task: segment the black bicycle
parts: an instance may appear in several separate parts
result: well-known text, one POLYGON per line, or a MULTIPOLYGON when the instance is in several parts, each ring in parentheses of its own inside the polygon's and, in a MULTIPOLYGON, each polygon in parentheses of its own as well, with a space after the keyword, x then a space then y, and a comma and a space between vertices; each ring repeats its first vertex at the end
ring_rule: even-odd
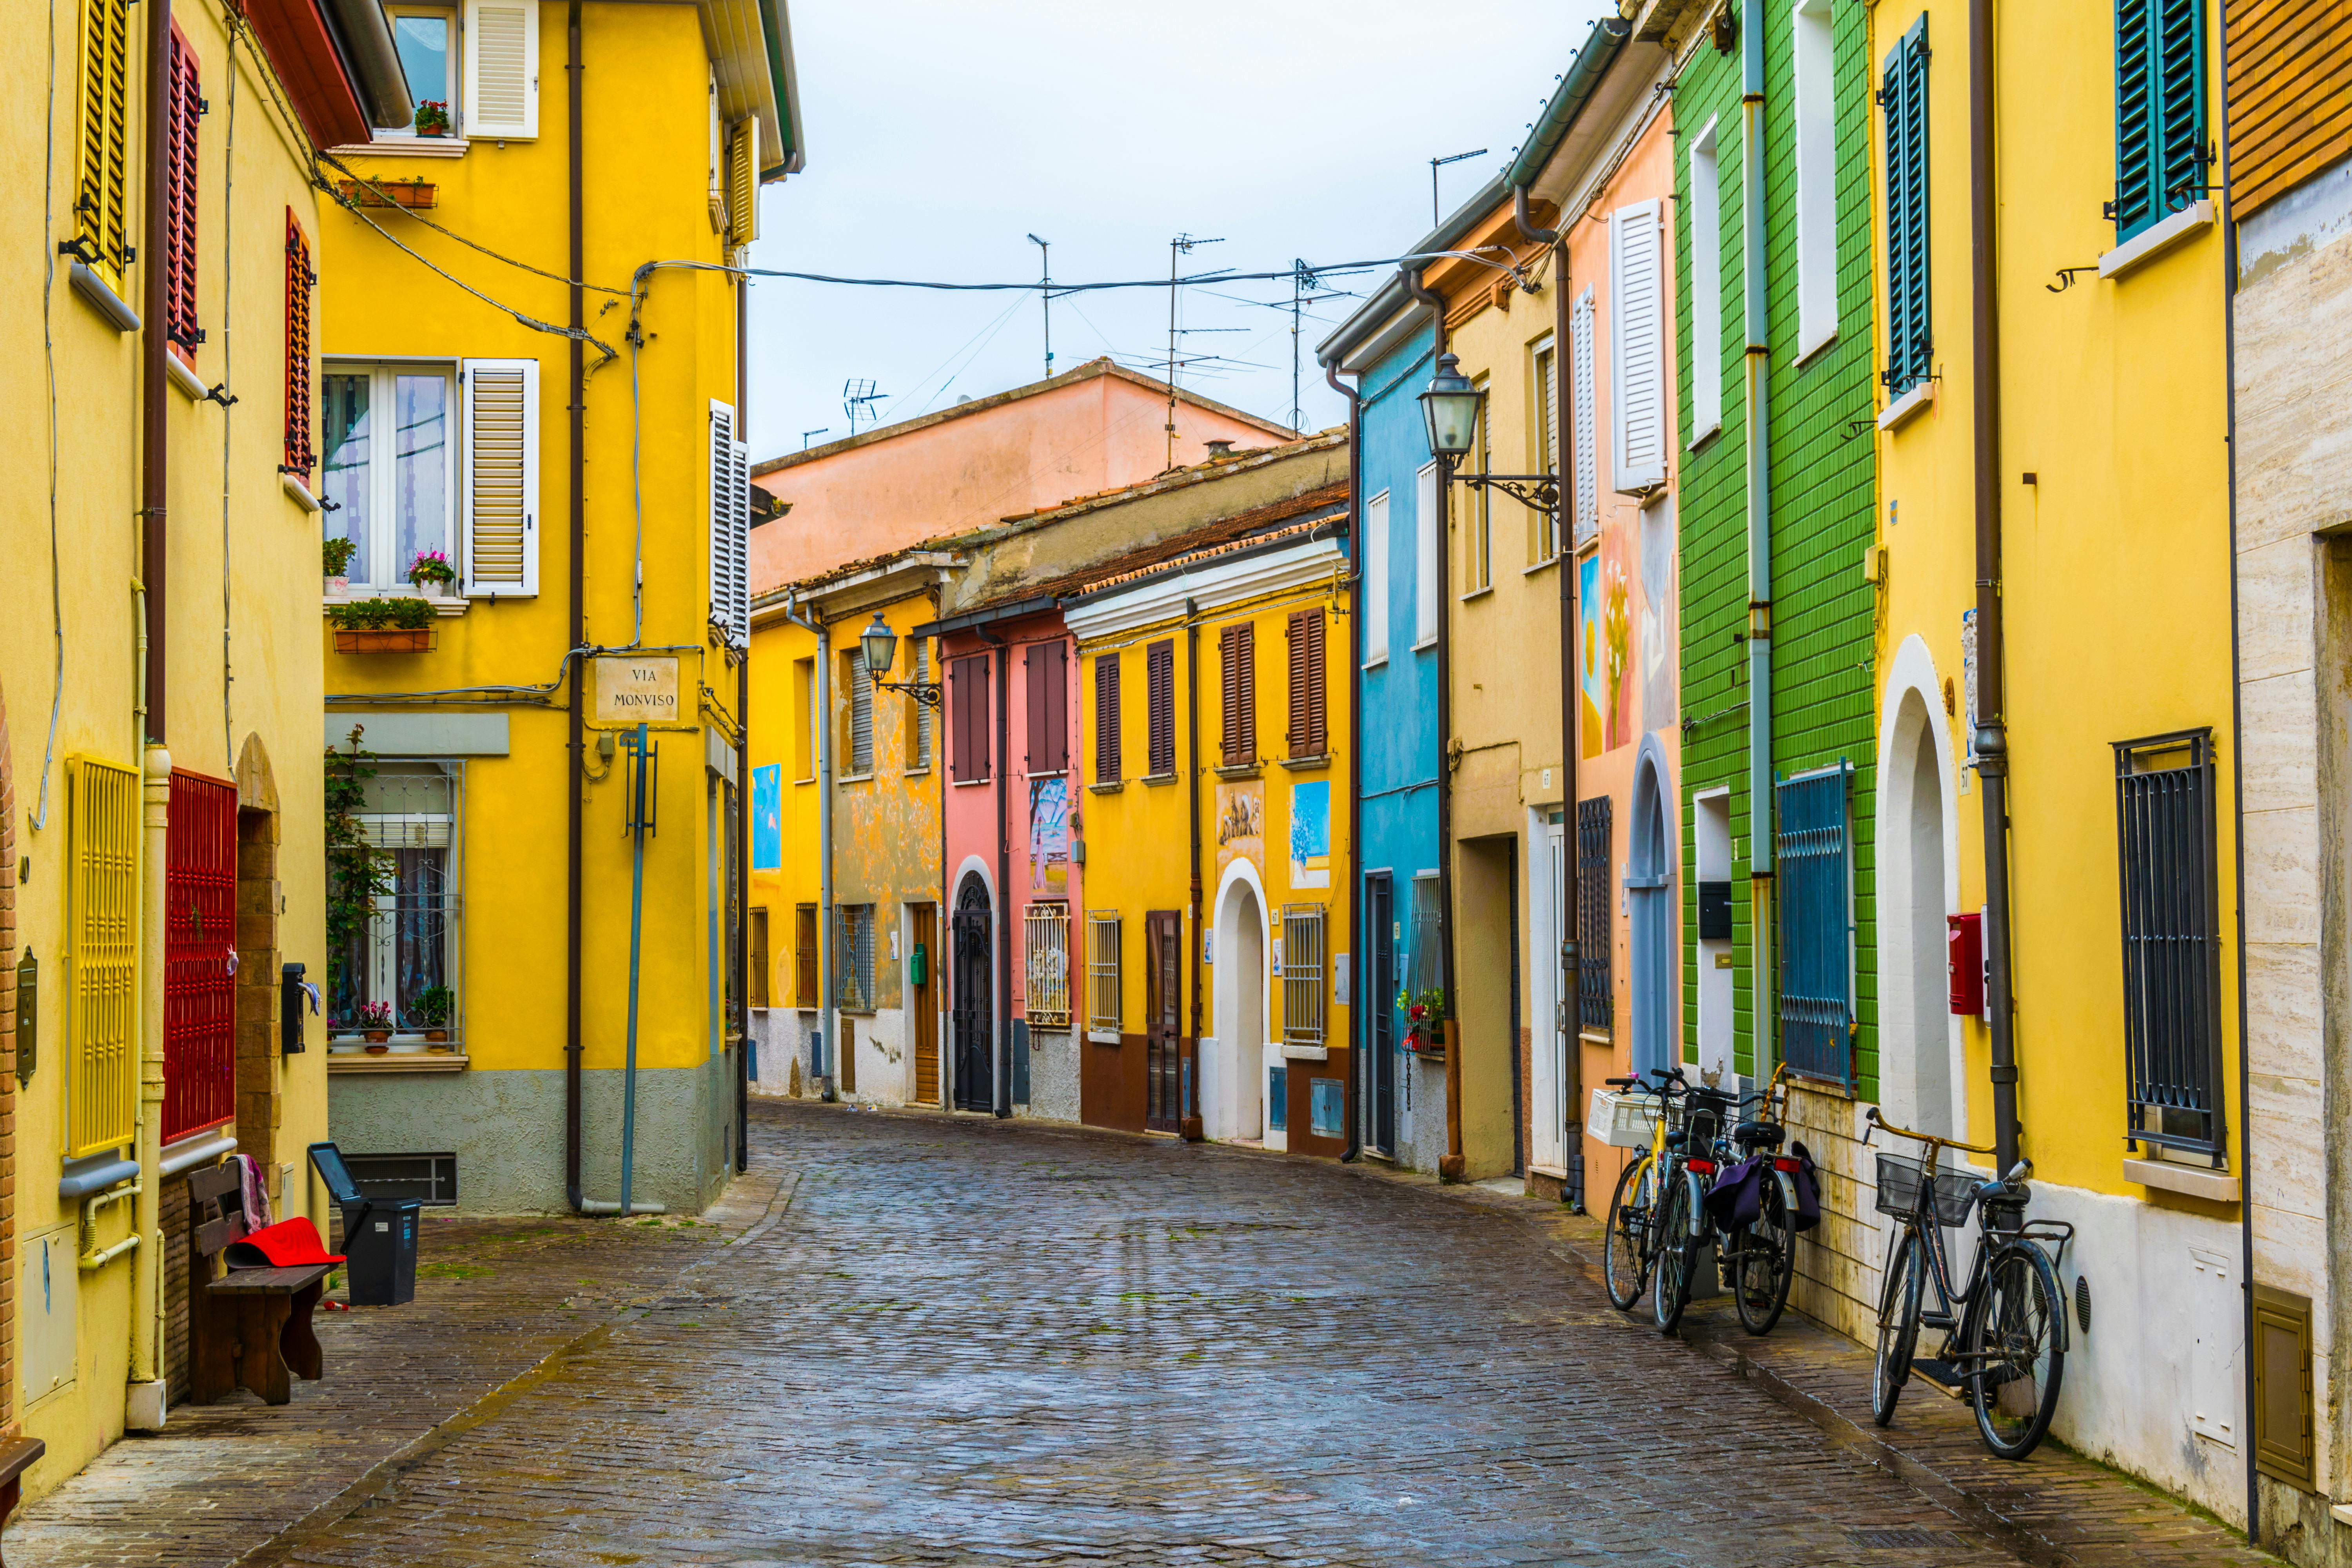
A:
POLYGON ((1719 1280, 1731 1294, 1742 1325, 1751 1335, 1767 1333, 1782 1315, 1794 1276, 1797 1160, 1780 1152, 1785 1132, 1777 1113, 1782 1077, 1778 1071, 1765 1089, 1747 1098, 1704 1087, 1688 1090, 1684 1141, 1675 1156, 1662 1201, 1653 1316, 1662 1333, 1678 1329, 1706 1245, 1715 1239, 1719 1280), (1720 1226, 1708 1193, 1733 1165, 1752 1160, 1755 1215, 1720 1226))
POLYGON ((2021 1159, 2002 1177, 1990 1180, 1937 1170, 1942 1150, 1990 1154, 1991 1150, 1895 1126, 1871 1109, 1866 1142, 1881 1129, 1925 1145, 1924 1159, 1878 1152, 1876 1208, 1896 1219, 1879 1307, 1872 1408, 1877 1425, 1889 1425, 1904 1385, 1915 1375, 1971 1404, 1981 1439, 1997 1457, 2022 1460, 2045 1436, 2058 1402, 2068 1341, 2065 1310, 2052 1258, 2074 1238, 2071 1224, 2026 1218, 2032 1163, 2021 1159), (1965 1286, 1956 1293, 1943 1229, 1965 1226, 1973 1216, 1979 1238, 1965 1286), (1921 1326, 1947 1331, 1937 1357, 1914 1359, 1921 1326))

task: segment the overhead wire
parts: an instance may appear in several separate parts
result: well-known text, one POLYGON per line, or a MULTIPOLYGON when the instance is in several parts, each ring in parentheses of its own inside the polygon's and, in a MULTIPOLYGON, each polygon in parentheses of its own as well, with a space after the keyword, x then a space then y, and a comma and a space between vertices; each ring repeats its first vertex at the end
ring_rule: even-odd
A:
POLYGON ((45 258, 42 314, 45 363, 48 393, 48 500, 55 656, 55 684, 37 810, 27 816, 32 831, 44 830, 62 700, 64 658, 58 514, 58 429, 55 349, 51 318, 57 252, 50 241, 54 204, 57 0, 49 0, 47 143, 45 154, 44 222, 37 237, 45 258))

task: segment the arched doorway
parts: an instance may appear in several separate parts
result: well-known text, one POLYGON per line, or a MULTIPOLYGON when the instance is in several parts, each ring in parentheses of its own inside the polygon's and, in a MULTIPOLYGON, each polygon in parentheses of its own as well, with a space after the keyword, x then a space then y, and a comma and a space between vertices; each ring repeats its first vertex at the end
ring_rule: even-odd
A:
POLYGON ((1954 1031, 1949 1011, 1947 947, 1952 886, 1947 865, 1947 841, 1950 829, 1940 728, 1924 694, 1914 686, 1890 694, 1894 715, 1885 749, 1879 890, 1883 988, 1881 1094, 1893 1119, 1945 1136, 1958 1136, 1962 1118, 1956 1087, 1954 1031))
POLYGON ((966 877, 952 916, 951 1027, 953 1037, 955 1108, 981 1112, 993 1110, 992 916, 988 888, 979 876, 966 877))
POLYGON ((1643 738, 1636 764, 1625 887, 1627 897, 1633 1068, 1637 1074, 1674 1065, 1681 1054, 1675 1026, 1677 948, 1675 939, 1675 864, 1669 830, 1668 784, 1663 750, 1653 733, 1643 738))
POLYGON ((1267 1060, 1265 977, 1266 952, 1264 907, 1252 878, 1234 875, 1228 882, 1219 900, 1214 939, 1213 1016, 1215 1021, 1217 1049, 1206 1055, 1201 1097, 1207 1137, 1254 1141, 1270 1135, 1265 1114, 1268 1073, 1282 1064, 1267 1060))

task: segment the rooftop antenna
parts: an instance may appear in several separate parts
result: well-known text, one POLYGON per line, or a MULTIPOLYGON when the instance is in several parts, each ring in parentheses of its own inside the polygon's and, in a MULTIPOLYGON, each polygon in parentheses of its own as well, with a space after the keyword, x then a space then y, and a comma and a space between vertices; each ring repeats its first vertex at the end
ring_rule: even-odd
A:
POLYGON ((816 434, 829 433, 829 426, 827 427, 818 427, 802 432, 803 439, 803 451, 808 450, 811 437, 816 434))
POLYGON ((849 419, 850 435, 853 438, 856 432, 858 418, 862 413, 871 423, 879 421, 870 405, 888 395, 878 392, 876 382, 871 379, 854 378, 844 382, 844 406, 849 419))
POLYGON ((1169 338, 1166 377, 1169 389, 1168 416, 1165 427, 1167 441, 1166 468, 1173 468, 1176 434, 1177 372, 1176 341, 1177 334, 1179 254, 1189 255, 1196 247, 1224 242, 1222 238, 1196 238, 1186 233, 1181 233, 1171 240, 1169 338))
POLYGON ((1025 237, 1041 249, 1041 297, 1044 311, 1044 364, 1045 377, 1049 380, 1054 373, 1050 332, 1050 310, 1051 290, 1050 269, 1050 243, 1031 233, 1025 237))
POLYGON ((1430 161, 1432 180, 1433 215, 1433 229, 1440 226, 1444 221, 1440 208, 1438 172, 1441 166, 1467 159, 1484 155, 1487 149, 1480 149, 1442 157, 1433 157, 1430 161))
POLYGON ((1293 296, 1290 306, 1293 356, 1293 395, 1289 423, 1294 434, 1301 430, 1303 418, 1300 396, 1300 380, 1301 318, 1304 302, 1318 289, 1319 279, 1301 258, 1294 258, 1293 296))

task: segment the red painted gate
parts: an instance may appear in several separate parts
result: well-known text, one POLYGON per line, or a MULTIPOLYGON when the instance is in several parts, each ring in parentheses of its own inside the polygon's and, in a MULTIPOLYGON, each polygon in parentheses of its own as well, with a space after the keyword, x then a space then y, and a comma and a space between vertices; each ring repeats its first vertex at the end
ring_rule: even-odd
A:
POLYGON ((166 956, 164 1026, 165 1086, 161 1134, 164 1143, 233 1120, 235 1112, 235 985, 237 795, 231 783, 176 770, 172 774, 167 831, 166 956))

